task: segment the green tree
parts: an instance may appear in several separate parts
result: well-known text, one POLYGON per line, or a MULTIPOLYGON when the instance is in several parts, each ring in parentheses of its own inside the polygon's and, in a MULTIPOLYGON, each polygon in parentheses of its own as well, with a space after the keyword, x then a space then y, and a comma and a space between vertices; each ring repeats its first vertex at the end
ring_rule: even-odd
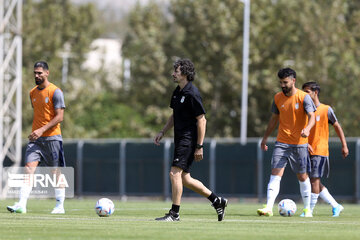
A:
POLYGON ((89 46, 92 40, 100 35, 100 28, 97 19, 97 9, 91 4, 76 6, 72 4, 67 0, 44 0, 38 1, 30 0, 25 2, 23 12, 23 100, 23 137, 26 138, 31 131, 32 119, 32 109, 29 100, 29 90, 34 87, 33 67, 34 61, 43 60, 49 62, 50 72, 49 80, 59 86, 65 93, 65 100, 67 108, 63 124, 67 127, 63 128, 65 137, 80 137, 72 134, 76 124, 73 120, 73 116, 82 111, 81 102, 85 102, 93 96, 90 88, 83 92, 79 96, 76 85, 87 84, 83 82, 91 83, 92 79, 86 76, 86 72, 81 69, 81 64, 84 60, 84 55, 89 50, 89 46), (61 82, 61 76, 62 60, 59 54, 63 49, 65 43, 69 43, 74 57, 70 59, 69 70, 69 81, 65 86, 61 82))
POLYGON ((208 136, 216 136, 235 137, 239 136, 240 105, 242 53, 242 13, 243 5, 237 0, 213 0, 209 1, 203 0, 194 1, 186 0, 173 0, 171 6, 171 11, 174 15, 177 28, 182 28, 184 32, 184 36, 181 45, 183 52, 178 55, 185 56, 193 60, 197 69, 198 76, 195 83, 199 88, 202 93, 207 113, 209 126, 207 129, 208 136))
POLYGON ((132 64, 131 94, 130 103, 136 103, 138 109, 145 115, 159 115, 151 118, 158 121, 152 121, 161 125, 169 115, 168 103, 171 92, 175 87, 170 78, 173 61, 180 57, 190 58, 195 64, 197 72, 196 84, 202 93, 205 105, 208 112, 209 125, 208 136, 234 136, 234 128, 238 130, 239 96, 240 82, 239 63, 236 56, 240 54, 241 39, 239 35, 242 31, 238 28, 241 14, 233 10, 241 4, 237 1, 206 1, 202 0, 196 1, 172 1, 169 11, 173 16, 166 15, 157 4, 152 3, 145 7, 138 5, 130 14, 129 20, 130 30, 123 47, 124 56, 130 59, 132 64))
POLYGON ((170 115, 170 111, 168 108, 170 98, 169 93, 174 86, 171 79, 172 61, 171 57, 167 55, 167 50, 172 48, 174 44, 170 39, 173 37, 169 22, 159 5, 151 3, 145 7, 137 4, 128 17, 130 27, 123 44, 123 56, 131 61, 131 74, 130 87, 128 91, 121 91, 122 101, 130 106, 143 116, 146 124, 153 126, 154 132, 158 129, 170 115))
MULTIPOLYGON (((268 112, 273 95, 278 90, 276 72, 280 67, 289 66, 298 72, 297 83, 299 89, 303 83, 309 81, 318 81, 323 89, 319 100, 333 106, 348 136, 359 136, 356 120, 360 118, 359 104, 357 91, 360 83, 353 80, 359 78, 359 42, 358 26, 359 14, 359 5, 350 0, 320 1, 289 1, 281 0, 269 2, 265 1, 253 1, 252 7, 251 44, 251 82, 254 95, 250 95, 250 104, 259 105, 261 112, 268 112)), ((261 125, 257 126, 257 132, 261 133, 261 125)), ((264 115, 255 114, 266 120, 264 115)), ((252 119, 259 119, 252 115, 252 119)), ((254 115, 254 111, 249 114, 254 115)))
MULTIPOLYGON (((197 69, 197 77, 194 83, 200 88, 207 113, 208 122, 207 137, 226 136, 235 137, 239 136, 242 69, 243 4, 237 0, 172 0, 168 9, 164 9, 153 3, 146 6, 137 5, 129 16, 129 31, 123 46, 124 56, 130 59, 132 76, 129 92, 123 94, 129 101, 129 105, 148 118, 145 122, 153 126, 163 124, 169 114, 168 99, 174 87, 169 78, 172 63, 176 58, 185 57, 192 59, 197 69)), ((360 53, 359 42, 360 4, 351 0, 317 1, 260 0, 251 2, 250 57, 248 136, 253 137, 262 136, 271 113, 270 109, 274 94, 280 90, 276 71, 283 67, 289 66, 297 70, 297 87, 308 81, 318 81, 322 87, 321 101, 334 107, 347 136, 358 136, 360 132, 358 125, 360 117, 360 97, 358 93, 360 72, 360 53)))

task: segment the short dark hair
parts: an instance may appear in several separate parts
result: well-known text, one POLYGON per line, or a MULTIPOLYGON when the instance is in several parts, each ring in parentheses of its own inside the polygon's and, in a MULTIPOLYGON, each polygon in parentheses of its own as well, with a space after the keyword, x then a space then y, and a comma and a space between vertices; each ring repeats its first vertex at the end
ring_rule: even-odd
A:
POLYGON ((182 74, 187 76, 187 80, 190 81, 194 81, 195 75, 196 74, 194 64, 188 59, 179 59, 173 64, 175 71, 180 65, 180 70, 182 74))
POLYGON ((48 64, 44 61, 38 61, 34 64, 34 68, 39 68, 40 67, 44 69, 45 70, 49 70, 48 64))
POLYGON ((311 91, 317 91, 319 96, 320 91, 320 85, 318 83, 314 82, 307 82, 303 84, 302 89, 304 90, 306 88, 310 88, 311 91))
POLYGON ((288 77, 292 78, 296 78, 296 74, 295 70, 294 70, 290 68, 282 68, 284 69, 280 69, 278 73, 278 77, 281 79, 287 78, 288 77))

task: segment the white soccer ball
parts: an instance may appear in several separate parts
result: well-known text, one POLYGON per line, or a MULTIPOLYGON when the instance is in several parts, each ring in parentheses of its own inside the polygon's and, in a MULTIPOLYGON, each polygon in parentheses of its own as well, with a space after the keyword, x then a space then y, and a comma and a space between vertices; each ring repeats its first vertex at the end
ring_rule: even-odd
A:
POLYGON ((97 214, 101 217, 107 217, 113 214, 113 213, 115 209, 113 202, 110 199, 106 198, 102 198, 98 200, 95 206, 95 210, 97 214))
POLYGON ((280 215, 286 217, 290 217, 294 215, 297 209, 296 204, 293 200, 289 199, 284 199, 280 201, 278 205, 278 210, 280 215))

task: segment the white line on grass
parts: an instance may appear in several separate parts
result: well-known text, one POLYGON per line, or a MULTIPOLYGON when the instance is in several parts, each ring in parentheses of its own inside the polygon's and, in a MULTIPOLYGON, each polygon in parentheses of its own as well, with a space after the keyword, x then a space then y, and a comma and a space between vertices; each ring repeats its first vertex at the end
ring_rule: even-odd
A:
POLYGON ((312 220, 306 221, 308 220, 298 221, 286 221, 288 222, 273 220, 267 220, 269 219, 263 220, 252 220, 234 219, 233 219, 224 220, 224 221, 231 222, 241 222, 258 223, 262 223, 287 224, 311 224, 316 223, 331 224, 335 224, 354 225, 359 225, 360 227, 360 222, 347 222, 329 221, 318 221, 312 220))
MULTIPOLYGON (((333 224, 351 225, 360 226, 360 222, 349 222, 327 221, 316 221, 312 220, 306 221, 308 220, 300 221, 287 221, 289 222, 274 220, 268 220, 270 219, 262 220, 255 220, 235 219, 228 219, 223 221, 225 222, 223 223, 230 222, 253 223, 257 223, 288 224, 312 224, 317 223, 328 224, 332 225, 333 224)), ((103 217, 85 218, 62 217, 57 217, 35 216, 21 216, 21 218, 26 219, 52 220, 50 219, 58 220, 65 220, 63 221, 69 220, 73 221, 74 220, 82 220, 95 221, 99 221, 99 219, 106 219, 106 221, 133 222, 156 221, 153 219, 129 218, 124 219, 122 218, 110 218, 112 217, 107 218, 103 217)), ((214 222, 217 220, 203 219, 186 219, 181 222, 214 222)))

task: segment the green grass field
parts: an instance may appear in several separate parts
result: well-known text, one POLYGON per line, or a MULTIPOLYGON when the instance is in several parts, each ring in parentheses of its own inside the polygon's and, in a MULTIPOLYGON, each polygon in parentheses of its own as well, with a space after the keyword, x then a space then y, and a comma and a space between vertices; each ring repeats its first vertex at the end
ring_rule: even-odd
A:
MULTIPOLYGON (((130 201, 126 202, 114 201, 116 209, 113 215, 107 218, 99 218, 94 211, 95 199, 68 199, 65 203, 66 215, 51 215, 50 212, 54 205, 54 200, 37 200, 31 199, 28 203, 27 214, 19 214, 9 213, 5 206, 13 204, 13 200, 0 200, 0 239, 83 239, 87 240, 94 239, 151 239, 162 240, 179 239, 183 240, 192 239, 247 239, 314 239, 341 239, 345 240, 360 239, 360 205, 350 204, 344 204, 345 209, 339 218, 332 218, 330 205, 318 204, 313 218, 299 218, 301 211, 297 211, 296 216, 290 217, 281 217, 276 212, 272 218, 256 216, 256 209, 262 207, 261 204, 241 203, 235 200, 229 202, 224 222, 218 222, 215 211, 208 202, 202 201, 190 202, 185 200, 181 207, 181 222, 157 222, 152 219, 161 216, 168 210, 172 203, 157 201, 130 201)), ((302 205, 298 203, 298 209, 302 205)))

